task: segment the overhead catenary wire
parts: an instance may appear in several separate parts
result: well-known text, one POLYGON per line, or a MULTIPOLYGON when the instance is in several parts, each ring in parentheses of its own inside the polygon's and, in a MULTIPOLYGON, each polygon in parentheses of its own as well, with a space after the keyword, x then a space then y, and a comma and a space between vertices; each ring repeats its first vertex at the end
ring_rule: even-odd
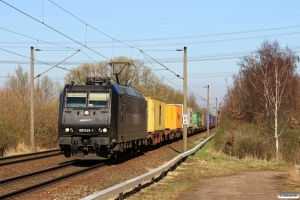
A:
MULTIPOLYGON (((293 32, 291 33, 276 34, 270 35, 259 36, 247 37, 238 38, 228 39, 212 40, 197 42, 191 42, 175 43, 167 44, 169 43, 162 44, 158 44, 140 45, 135 45, 136 48, 148 47, 169 46, 176 46, 191 45, 195 45, 209 43, 227 42, 232 41, 246 40, 255 39, 271 37, 280 36, 293 35, 300 34, 300 32, 293 32)), ((118 46, 118 48, 122 48, 120 47, 118 46)), ((105 48, 104 46, 103 48, 105 48)))
MULTIPOLYGON (((13 52, 0 48, 0 50, 5 51, 12 54, 17 55, 21 57, 22 57, 26 58, 31 59, 31 58, 17 53, 13 52)), ((54 66, 50 64, 45 62, 34 59, 34 61, 36 61, 43 64, 52 66, 54 66)), ((69 71, 69 69, 64 68, 57 65, 55 65, 55 67, 65 70, 69 71)))
POLYGON ((106 36, 114 40, 115 41, 116 41, 125 45, 132 48, 136 48, 119 40, 115 38, 114 38, 107 34, 92 26, 82 20, 71 13, 65 9, 53 2, 54 1, 48 0, 56 6, 58 7, 67 13, 83 23, 97 31, 106 36))
MULTIPOLYGON (((192 38, 211 37, 219 36, 232 35, 236 35, 248 33, 262 32, 267 31, 280 30, 285 29, 296 28, 300 27, 300 25, 291 25, 293 26, 276 27, 272 28, 260 29, 253 30, 239 31, 231 32, 219 33, 211 34, 199 35, 189 36, 175 37, 159 38, 149 39, 143 38, 145 39, 127 40, 122 40, 125 42, 132 42, 151 41, 168 40, 187 39, 192 38)), ((101 43, 108 43, 108 41, 101 41, 101 43)), ((93 41, 93 43, 97 42, 98 41, 93 41)))
MULTIPOLYGON (((9 32, 25 37, 31 39, 39 41, 45 43, 50 44, 61 47, 66 48, 68 49, 69 52, 69 48, 70 49, 77 50, 79 50, 73 47, 69 47, 57 44, 58 43, 49 42, 35 38, 13 31, 0 27, 0 29, 2 29, 9 32)), ((87 56, 87 57, 95 62, 98 62, 96 61, 89 56, 82 50, 79 51, 81 52, 87 56)), ((49 50, 49 49, 46 51, 66 51, 64 50, 55 49, 49 50)), ((31 42, 27 43, 30 44, 31 44, 31 42)), ((25 47, 23 48, 27 48, 29 47, 25 47)), ((41 48, 45 49, 44 47, 41 48)), ((2 43, 1 41, 0 43, 2 43)), ((18 48, 20 48, 19 46, 18 48)))
POLYGON ((80 51, 79 49, 78 51, 74 53, 62 61, 57 64, 53 66, 49 69, 42 73, 37 75, 35 78, 39 77, 43 74, 51 70, 52 69, 65 61, 80 51))
MULTIPOLYGON (((157 61, 153 58, 147 54, 145 53, 141 50, 142 53, 146 56, 147 56, 152 59, 159 64, 164 67, 168 70, 170 71, 178 77, 178 78, 183 79, 182 77, 181 77, 177 74, 163 65, 159 62, 157 61)), ((187 86, 187 89, 191 91, 196 94, 196 95, 200 97, 204 100, 206 100, 204 98, 199 95, 189 88, 187 86)), ((170 81, 170 83, 174 84, 175 86, 175 84, 170 81)), ((168 79, 166 78, 162 75, 166 80, 168 79)))
POLYGON ((16 34, 27 38, 43 42, 44 43, 50 44, 61 47, 74 49, 78 50, 76 48, 68 47, 61 45, 55 43, 49 42, 35 38, 19 33, 18 33, 14 31, 13 31, 0 27, 0 29, 16 34))
POLYGON ((2 2, 12 8, 23 14, 36 21, 40 23, 54 31, 75 42, 80 45, 86 48, 103 57, 107 59, 107 60, 111 60, 110 59, 103 55, 88 47, 72 38, 64 34, 52 27, 46 24, 26 13, 13 6, 2 0, 0 0, 2 2))
MULTIPOLYGON (((233 35, 237 35, 246 33, 250 33, 268 31, 279 30, 283 29, 294 28, 300 27, 300 25, 291 25, 293 26, 276 27, 272 28, 260 29, 244 31, 229 32, 212 34, 200 35, 191 36, 173 37, 163 38, 145 39, 127 40, 123 40, 123 42, 112 37, 99 30, 97 31, 99 32, 110 38, 115 40, 129 47, 134 48, 133 46, 126 43, 124 42, 132 42, 151 41, 157 41, 162 40, 166 41, 167 40, 186 39, 192 38, 211 37, 218 36, 233 35)), ((85 44, 88 43, 102 43, 100 44, 107 43, 112 43, 109 41, 86 41, 85 39, 85 44)), ((273 35, 257 36, 260 37, 279 36, 282 34, 275 34, 277 35, 273 35)), ((283 33, 284 35, 293 34, 298 34, 298 32, 294 32, 290 33, 283 33)), ((171 50, 146 50, 149 51, 173 51, 171 50)), ((55 42, 58 43, 67 44, 71 42, 55 42)), ((88 26, 95 28, 91 26, 82 21, 84 23, 88 26)), ((6 30, 3 28, 2 28, 2 29, 6 30)))
POLYGON ((153 60, 157 63, 159 64, 171 72, 176 76, 181 79, 184 79, 178 75, 178 74, 171 70, 167 67, 153 58, 141 50, 139 51, 153 60))
MULTIPOLYGON (((65 78, 63 77, 48 77, 51 79, 57 80, 61 80, 65 78)), ((11 76, 0 76, 0 78, 7 79, 11 78, 9 77, 11 76)))
MULTIPOLYGON (((135 45, 135 47, 128 45, 131 47, 138 50, 142 50, 140 48, 144 47, 143 49, 143 51, 153 51, 144 49, 146 47, 172 46, 191 45, 205 44, 209 43, 228 42, 244 40, 256 39, 272 37, 281 36, 291 35, 295 35, 300 34, 300 32, 290 32, 292 33, 287 33, 268 35, 259 36, 247 37, 237 38, 229 39, 211 40, 198 42, 194 42, 174 43, 157 44, 141 45, 135 45)), ((99 54, 99 53, 90 48, 92 48, 96 49, 97 48, 111 48, 111 46, 106 46, 96 47, 98 46, 90 47, 86 46, 80 42, 77 41, 67 36, 51 27, 45 24, 47 26, 66 37, 81 45, 98 54, 99 54)), ((122 46, 114 46, 114 48, 125 48, 122 46)), ((106 57, 100 54, 103 58, 104 57, 107 59, 106 57)), ((115 40, 118 41, 120 40, 115 40)))
MULTIPOLYGON (((162 79, 168 80, 168 79, 164 77, 166 76, 164 76, 158 71, 158 73, 164 78, 162 79)), ((175 84, 170 81, 170 84, 171 82, 174 86, 178 87, 182 87, 175 84)), ((147 55, 144 55, 146 60, 150 61, 149 60, 146 56, 147 55)), ((151 64, 155 70, 157 70, 159 69, 157 69, 151 64)))

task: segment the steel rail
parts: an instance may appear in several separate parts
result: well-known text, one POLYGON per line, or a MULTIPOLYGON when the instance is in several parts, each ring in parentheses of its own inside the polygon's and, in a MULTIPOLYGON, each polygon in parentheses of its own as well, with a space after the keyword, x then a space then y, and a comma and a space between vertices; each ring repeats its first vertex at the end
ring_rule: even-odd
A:
POLYGON ((0 180, 0 184, 6 183, 12 181, 19 179, 24 178, 35 175, 40 174, 46 172, 47 172, 61 168, 72 165, 75 162, 73 161, 69 161, 71 162, 67 163, 57 166, 44 169, 28 173, 17 176, 12 177, 0 180))
MULTIPOLYGON (((4 199, 9 198, 13 196, 18 195, 25 192, 44 186, 70 177, 76 175, 87 172, 96 168, 100 167, 104 165, 110 165, 115 163, 122 162, 125 160, 128 160, 135 156, 139 155, 143 152, 139 152, 132 154, 123 156, 117 159, 112 160, 92 166, 91 167, 67 174, 61 176, 53 179, 24 188, 16 190, 15 191, 0 195, 0 199, 4 199)), ((39 170, 39 171, 26 174, 17 177, 7 178, 9 179, 0 180, 0 183, 4 183, 18 179, 18 177, 25 176, 21 178, 27 177, 31 175, 34 175, 48 171, 48 169, 43 169, 45 170, 39 170)), ((49 171, 60 168, 65 166, 70 165, 70 163, 66 163, 59 166, 54 167, 50 170, 49 171)))
POLYGON ((67 178, 75 175, 83 173, 101 166, 105 164, 104 163, 100 163, 102 164, 95 165, 91 167, 85 169, 70 173, 60 176, 56 178, 45 181, 40 183, 23 188, 17 190, 4 194, 0 195, 0 199, 5 199, 13 196, 18 195, 25 192, 41 187, 67 178))
MULTIPOLYGON (((0 163, 0 166, 12 164, 22 162, 33 160, 38 159, 49 157, 54 156, 60 155, 59 151, 58 153, 49 154, 41 156, 34 157, 28 158, 17 160, 10 161, 6 162, 0 163)), ((6 158, 8 159, 21 158, 19 157, 12 157, 10 158, 6 158)), ((34 156, 35 154, 31 155, 27 155, 28 156, 34 156)), ((45 152, 43 153, 48 153, 49 152, 45 152)), ((26 155, 25 155, 22 156, 26 157, 26 155)), ((42 153, 38 153, 41 154, 42 154, 42 153)), ((0 161, 2 161, 1 159, 0 161)))

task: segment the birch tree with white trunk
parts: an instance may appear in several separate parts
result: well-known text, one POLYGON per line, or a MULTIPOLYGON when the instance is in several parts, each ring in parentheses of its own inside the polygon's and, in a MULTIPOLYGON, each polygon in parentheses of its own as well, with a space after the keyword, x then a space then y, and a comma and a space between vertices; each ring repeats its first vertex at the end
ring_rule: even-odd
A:
POLYGON ((287 106, 290 103, 288 98, 291 94, 287 91, 287 87, 292 87, 291 83, 291 79, 295 77, 297 64, 299 57, 292 51, 289 48, 281 49, 277 41, 270 43, 269 41, 265 41, 259 50, 255 51, 251 56, 244 56, 238 64, 241 66, 240 74, 235 79, 235 83, 239 86, 241 93, 246 96, 249 105, 256 105, 249 102, 255 98, 257 105, 249 112, 249 106, 242 112, 247 112, 258 113, 264 117, 267 126, 274 131, 276 154, 277 158, 280 157, 279 144, 279 138, 283 132, 289 118, 290 117, 285 118, 281 117, 279 122, 279 116, 284 113, 292 111, 292 107, 287 106), (285 110, 282 109, 282 104, 285 104, 285 110), (279 123, 281 128, 279 131, 279 123))

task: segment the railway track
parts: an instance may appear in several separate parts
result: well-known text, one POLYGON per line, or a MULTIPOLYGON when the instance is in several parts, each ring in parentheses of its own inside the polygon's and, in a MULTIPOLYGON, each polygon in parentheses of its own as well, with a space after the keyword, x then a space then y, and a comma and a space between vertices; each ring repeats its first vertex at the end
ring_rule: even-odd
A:
POLYGON ((13 156, 1 157, 0 160, 0 166, 12 164, 38 159, 44 158, 47 157, 56 156, 60 154, 58 149, 53 149, 55 150, 44 151, 32 153, 26 154, 22 154, 13 156))
POLYGON ((98 164, 88 167, 82 167, 74 166, 75 161, 70 161, 70 162, 62 164, 61 165, 45 169, 9 178, 0 180, 0 199, 5 199, 10 198, 14 196, 19 195, 24 192, 26 192, 54 182, 60 181, 69 177, 77 175, 91 170, 99 167, 105 165, 105 163, 98 164))
POLYGON ((70 177, 73 177, 84 173, 100 167, 108 166, 112 164, 117 164, 123 162, 141 154, 141 152, 137 152, 137 153, 121 157, 114 160, 104 162, 95 164, 91 164, 91 166, 87 166, 86 161, 84 165, 78 166, 78 162, 74 161, 69 161, 54 167, 49 168, 32 172, 18 176, 8 178, 0 180, 0 199, 9 199, 24 194, 22 193, 30 192, 30 190, 36 189, 49 184, 53 183, 57 183, 66 179, 70 177))
MULTIPOLYGON (((46 188, 41 186, 52 184, 63 184, 64 181, 68 181, 70 177, 74 177, 97 168, 113 164, 117 164, 133 158, 143 154, 143 152, 137 152, 137 153, 121 157, 114 160, 102 163, 98 163, 91 166, 76 166, 73 161, 62 163, 57 166, 37 171, 21 175, 0 180, 0 199, 17 199, 24 196, 31 196, 33 192, 29 190, 40 188, 46 188)), ((146 152, 160 147, 158 146, 152 146, 152 148, 147 149, 146 152)))

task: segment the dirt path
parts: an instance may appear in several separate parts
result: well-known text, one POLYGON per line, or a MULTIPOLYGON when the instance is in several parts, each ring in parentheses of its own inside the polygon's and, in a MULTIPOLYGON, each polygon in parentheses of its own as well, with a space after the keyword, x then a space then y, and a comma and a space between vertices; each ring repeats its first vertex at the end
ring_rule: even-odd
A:
POLYGON ((274 200, 278 199, 277 194, 280 192, 282 192, 279 187, 280 179, 284 178, 285 172, 271 171, 262 171, 260 172, 245 172, 232 176, 222 177, 218 177, 200 181, 197 187, 181 195, 179 199, 181 200, 183 199, 190 200, 194 199, 217 200, 230 200, 263 200, 274 200))

